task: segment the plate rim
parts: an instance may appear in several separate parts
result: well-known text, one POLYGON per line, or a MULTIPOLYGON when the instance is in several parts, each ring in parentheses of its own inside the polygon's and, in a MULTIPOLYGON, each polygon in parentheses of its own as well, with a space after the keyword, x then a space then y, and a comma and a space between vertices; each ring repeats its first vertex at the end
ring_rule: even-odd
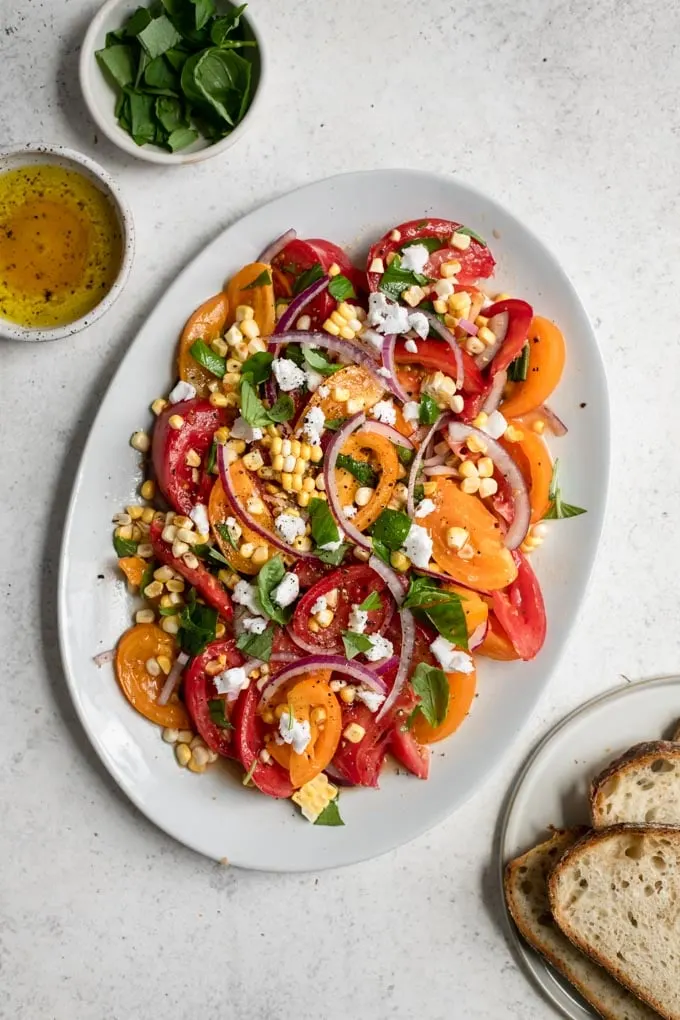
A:
POLYGON ((507 862, 505 842, 515 806, 523 785, 537 760, 549 744, 578 718, 589 713, 604 702, 624 699, 627 695, 642 689, 646 690, 669 686, 680 686, 680 674, 664 674, 630 682, 626 680, 578 705, 559 720, 536 743, 511 781, 500 812, 496 840, 496 875, 502 908, 503 929, 511 950, 521 969, 535 989, 569 1020, 596 1019, 598 1015, 569 983, 553 969, 539 952, 535 950, 520 936, 510 914, 505 896, 504 881, 505 869, 507 862), (558 996, 558 992, 571 1000, 580 1012, 569 1012, 567 1006, 558 996), (555 985, 554 992, 549 985, 555 985))
MULTIPOLYGON (((522 726, 514 735, 514 739, 495 753, 489 752, 490 762, 485 772, 477 776, 454 806, 443 806, 429 815, 427 823, 419 825, 406 839, 396 836, 376 851, 358 850, 339 863, 320 861, 312 868, 305 865, 276 868, 242 862, 233 865, 249 870, 274 871, 282 873, 300 873, 325 870, 348 866, 379 857, 422 836, 466 804, 493 775, 512 748, 545 694, 551 678, 561 663, 592 581, 593 570, 597 560, 609 497, 611 470, 611 407, 605 363, 591 318, 572 281, 551 249, 539 236, 505 205, 475 185, 451 175, 404 167, 382 168, 343 172, 305 182, 252 207, 221 229, 186 262, 163 293, 163 300, 167 299, 191 272, 194 265, 218 239, 252 214, 275 206, 280 200, 290 198, 320 185, 330 185, 339 179, 396 176, 455 186, 483 201, 491 212, 497 211, 528 237, 560 276, 561 286, 588 325, 590 350, 598 368, 600 382, 603 470, 601 477, 599 505, 592 513, 592 541, 595 550, 583 580, 581 594, 572 625, 555 657, 547 677, 531 701, 522 726)), ((97 413, 89 425, 88 433, 73 480, 61 538, 58 578, 58 639, 62 667, 79 722, 98 757, 115 782, 140 812, 162 831, 183 845, 209 859, 220 860, 217 856, 206 852, 195 839, 180 834, 178 829, 161 820, 157 811, 150 807, 137 792, 136 784, 129 782, 114 765, 92 728, 79 696, 75 672, 71 670, 68 649, 66 618, 66 601, 67 549, 73 525, 73 518, 83 479, 84 465, 89 456, 98 422, 111 390, 133 356, 137 341, 156 311, 155 305, 139 326, 111 378, 99 402, 97 413)))

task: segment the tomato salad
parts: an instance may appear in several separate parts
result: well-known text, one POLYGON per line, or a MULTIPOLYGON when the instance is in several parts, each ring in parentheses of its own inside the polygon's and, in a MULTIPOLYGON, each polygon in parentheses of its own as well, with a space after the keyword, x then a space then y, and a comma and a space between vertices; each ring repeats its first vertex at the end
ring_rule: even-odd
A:
POLYGON ((465 719, 475 694, 478 660, 533 659, 544 645, 546 619, 541 589, 529 559, 546 534, 544 520, 583 513, 563 500, 545 434, 562 435, 567 429, 545 404, 561 377, 566 347, 559 329, 519 297, 489 293, 495 258, 476 232, 450 220, 428 218, 397 225, 372 245, 365 268, 359 268, 331 241, 299 238, 290 230, 192 314, 178 342, 176 386, 153 403, 153 433, 135 432, 130 444, 145 455, 141 502, 114 516, 114 545, 128 583, 145 601, 114 653, 119 686, 134 708, 159 726, 181 765, 198 774, 220 759, 233 760, 243 771, 242 782, 273 798, 290 798, 316 824, 342 824, 337 797, 340 785, 377 786, 387 754, 420 779, 428 778, 430 744, 449 737, 465 719))

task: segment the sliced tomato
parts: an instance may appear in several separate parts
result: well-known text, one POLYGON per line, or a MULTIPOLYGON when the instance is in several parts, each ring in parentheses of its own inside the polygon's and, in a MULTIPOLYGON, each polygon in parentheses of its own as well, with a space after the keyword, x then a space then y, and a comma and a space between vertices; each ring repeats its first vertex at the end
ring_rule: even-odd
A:
MULTIPOLYGON (((457 367, 455 357, 448 344, 439 340, 430 339, 417 341, 417 352, 411 352, 406 350, 404 338, 399 338, 395 347, 395 361, 399 364, 420 367, 434 371, 441 371, 455 379, 457 375, 457 367)), ((486 385, 485 379, 474 361, 466 351, 460 351, 463 357, 464 371, 463 393, 475 395, 482 393, 486 385)))
MULTIPOLYGON (((522 422, 509 420, 509 424, 514 426, 521 438, 512 443, 501 438, 501 443, 519 467, 528 486, 531 506, 531 523, 534 524, 541 520, 548 508, 550 501, 549 495, 553 469, 550 452, 543 438, 522 422)), ((512 503, 512 491, 507 492, 512 503)), ((511 489, 506 483, 506 491, 511 489)))
POLYGON ((195 469, 187 465, 186 458, 190 450, 196 451, 203 463, 210 450, 215 430, 227 423, 225 409, 213 407, 207 400, 195 399, 170 405, 157 419, 153 432, 152 455, 155 473, 160 490, 170 505, 179 513, 188 515, 196 503, 207 504, 216 477, 204 471, 202 467, 195 469), (177 415, 185 421, 181 429, 175 429, 170 426, 170 418, 177 415), (194 480, 194 469, 198 474, 198 481, 194 480))
MULTIPOLYGON (((439 268, 443 262, 456 260, 462 265, 457 277, 460 284, 472 283, 481 278, 486 278, 492 275, 495 265, 495 261, 487 245, 473 238, 468 248, 464 251, 448 247, 447 243, 455 232, 463 226, 459 222, 435 218, 424 218, 406 222, 387 232, 369 251, 367 264, 369 268, 376 257, 384 260, 392 253, 399 253, 405 244, 425 238, 438 238, 442 243, 442 248, 432 254, 424 269, 426 276, 439 277, 439 268), (393 240, 392 234, 398 231, 399 236, 398 240, 393 240)), ((369 290, 374 291, 378 289, 382 274, 373 272, 367 271, 369 290)))
POLYGON ((484 309, 484 316, 490 319, 499 314, 508 312, 508 327, 502 344, 488 368, 489 375, 491 379, 497 372, 504 371, 521 352, 526 342, 533 315, 533 309, 528 303, 519 299, 509 298, 496 302, 492 305, 484 309))
POLYGON ((246 690, 241 692, 235 706, 232 717, 234 728, 234 740, 238 758, 247 774, 253 768, 251 776, 253 782, 262 793, 275 798, 290 798, 294 791, 288 771, 277 762, 273 760, 265 764, 259 760, 260 753, 264 747, 265 726, 258 712, 259 693, 256 684, 252 683, 246 690))
MULTIPOLYGON (((318 264, 325 274, 334 263, 338 265, 341 273, 351 280, 357 294, 366 290, 365 276, 353 266, 345 252, 332 242, 317 238, 307 239, 294 239, 272 260, 275 297, 288 298, 294 293, 298 279, 305 272, 318 264)), ((326 290, 307 306, 304 313, 310 316, 312 329, 321 329, 322 325, 338 305, 335 300, 326 290)))
POLYGON ((376 593, 382 602, 380 608, 369 611, 365 632, 368 635, 377 633, 386 626, 394 610, 394 601, 384 580, 368 565, 357 565, 337 569, 320 580, 308 590, 298 602, 292 621, 293 633, 303 641, 326 653, 343 653, 342 631, 349 629, 349 616, 353 604, 360 605, 372 593, 376 593), (338 595, 333 620, 329 627, 319 629, 317 633, 309 629, 309 623, 312 618, 312 609, 317 599, 337 590, 338 595))
POLYGON ((525 381, 511 384, 510 392, 503 403, 503 414, 507 417, 520 416, 534 410, 546 401, 559 382, 564 367, 566 352, 564 337, 555 324, 544 318, 536 316, 532 319, 528 333, 530 348, 529 370, 525 381))
POLYGON ((544 602, 539 583, 527 559, 516 549, 512 554, 518 571, 516 579, 504 591, 493 591, 492 596, 493 611, 520 658, 524 660, 533 659, 541 649, 545 639, 547 626, 544 602))
MULTIPOLYGON (((212 532, 221 552, 232 568, 241 573, 252 575, 258 572, 259 566, 240 554, 238 548, 225 537, 224 529, 227 519, 240 517, 230 501, 224 489, 220 478, 216 478, 210 493, 208 508, 209 519, 212 532)), ((241 505, 246 506, 251 498, 263 496, 263 490, 258 477, 246 468, 243 460, 239 458, 227 468, 236 494, 241 505)), ((255 516, 260 525, 271 533, 274 527, 274 522, 270 509, 264 500, 260 499, 262 507, 255 516)), ((238 543, 250 543, 257 546, 266 545, 258 533, 241 524, 241 536, 238 543)), ((269 557, 274 553, 273 547, 269 546, 269 557)))
POLYGON ((165 675, 152 676, 147 670, 146 663, 149 659, 165 656, 172 661, 176 658, 177 648, 174 639, 155 624, 136 624, 122 635, 116 649, 115 666, 118 682, 126 698, 137 711, 151 721, 163 727, 184 729, 189 727, 189 717, 184 706, 175 693, 166 705, 158 705, 157 700, 165 683, 165 675))
MULTIPOLYGON (((416 715, 411 725, 410 732, 416 745, 415 751, 423 744, 435 743, 451 735, 461 724, 468 714, 474 697, 476 686, 476 671, 471 673, 453 672, 445 673, 449 686, 449 708, 445 719, 437 726, 431 726, 421 712, 416 715)), ((420 623, 416 626, 416 634, 413 657, 413 671, 421 661, 437 668, 441 668, 430 647, 437 635, 431 628, 420 623)), ((405 748, 404 753, 413 755, 415 749, 405 740, 400 747, 405 748)), ((409 764, 394 751, 396 757, 409 768, 409 764)), ((465 595, 462 589, 456 589, 461 594, 465 595)), ((471 597, 475 598, 472 592, 468 592, 471 597)))
POLYGON ((505 661, 518 660, 519 656, 509 638, 501 626, 492 610, 489 613, 487 630, 483 643, 475 650, 477 654, 496 660, 505 661))
POLYGON ((162 538, 163 524, 155 520, 150 527, 149 537, 155 556, 160 562, 169 566, 178 573, 195 588, 199 595, 210 605, 217 610, 224 620, 229 621, 234 614, 230 597, 227 591, 218 579, 201 563, 195 568, 187 566, 183 559, 178 559, 172 555, 172 546, 162 538))
POLYGON ((292 785, 297 789, 313 779, 330 764, 340 739, 342 724, 342 712, 337 698, 329 687, 330 671, 320 671, 306 677, 281 694, 278 702, 287 704, 297 721, 310 723, 310 739, 308 745, 302 753, 296 753, 290 744, 278 744, 274 741, 269 743, 268 748, 273 758, 284 767, 288 769, 292 785), (315 720, 315 709, 323 709, 324 717, 322 721, 315 720))
POLYGON ((235 702, 228 702, 225 696, 217 693, 213 677, 206 670, 207 665, 220 659, 223 669, 235 668, 242 665, 244 661, 233 640, 214 641, 207 646, 201 655, 194 657, 185 673, 184 680, 184 699, 195 728, 210 749, 226 757, 237 758, 232 729, 219 726, 211 717, 209 702, 213 700, 222 700, 224 707, 224 715, 230 722, 235 702))
POLYGON ((410 772, 418 778, 427 779, 429 774, 430 758, 429 748, 419 743, 412 731, 407 729, 405 725, 393 726, 389 744, 389 750, 400 763, 410 772))
POLYGON ((293 568, 293 572, 297 575, 300 587, 303 591, 311 587, 333 572, 336 568, 331 565, 322 563, 319 559, 306 559, 304 560, 298 560, 293 568))
POLYGON ((180 337, 177 359, 179 377, 193 385, 200 396, 209 396, 208 385, 216 377, 196 362, 189 350, 198 339, 209 345, 212 340, 222 337, 225 331, 229 309, 229 302, 225 293, 221 292, 202 304, 188 320, 180 337))
MULTIPOLYGON (((380 472, 377 485, 369 502, 357 512, 351 523, 360 531, 364 531, 375 522, 379 515, 389 504, 399 477, 400 465, 394 444, 386 437, 375 433, 358 432, 348 438, 341 451, 343 455, 349 456, 358 461, 367 462, 367 452, 372 455, 373 463, 377 465, 380 472)), ((342 507, 351 506, 360 484, 354 476, 343 468, 338 468, 335 473, 335 480, 342 507)))

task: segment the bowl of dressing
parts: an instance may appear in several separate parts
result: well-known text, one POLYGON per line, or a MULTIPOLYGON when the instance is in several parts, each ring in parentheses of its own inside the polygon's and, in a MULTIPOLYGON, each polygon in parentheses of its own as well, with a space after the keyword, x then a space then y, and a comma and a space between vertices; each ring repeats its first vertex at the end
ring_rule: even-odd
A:
POLYGON ((61 339, 82 330, 98 319, 115 301, 128 279, 134 253, 134 230, 131 212, 114 179, 98 163, 73 150, 58 146, 25 145, 0 150, 0 336, 23 341, 44 341, 61 339))

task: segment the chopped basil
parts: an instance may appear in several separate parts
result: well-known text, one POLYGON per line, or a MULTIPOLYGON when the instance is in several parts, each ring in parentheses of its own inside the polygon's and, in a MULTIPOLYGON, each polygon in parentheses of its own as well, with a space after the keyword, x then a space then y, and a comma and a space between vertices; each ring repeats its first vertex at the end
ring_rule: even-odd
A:
POLYGON ((430 726, 435 727, 440 726, 444 721, 448 712, 450 692, 447 678, 444 672, 440 669, 422 662, 417 665, 412 676, 411 681, 414 691, 420 700, 418 708, 430 726))
POLYGON ((258 764, 258 758, 256 755, 250 767, 243 778, 242 783, 246 787, 251 781, 255 771, 258 764))
POLYGON ((358 607, 360 611, 372 611, 382 609, 382 602, 380 596, 377 592, 373 591, 367 597, 358 607))
POLYGON ((563 502, 559 480, 559 460, 555 460, 552 475, 549 492, 550 505, 543 517, 544 520, 557 519, 565 519, 581 515, 587 512, 585 509, 563 502))
POLYGON ((294 415, 294 402, 288 393, 282 394, 277 400, 271 409, 267 409, 258 396, 249 376, 242 379, 240 388, 241 400, 241 415, 251 427, 265 427, 273 423, 280 423, 288 420, 294 415))
POLYGON ((293 611, 292 607, 282 607, 272 599, 272 593, 283 579, 286 571, 281 555, 277 555, 264 564, 257 576, 257 587, 259 602, 264 613, 271 619, 283 626, 289 622, 293 611))
POLYGON ((192 656, 199 655, 211 641, 216 639, 217 610, 196 601, 196 590, 191 587, 187 603, 180 613, 179 641, 183 651, 192 656))
POLYGON ((351 546, 347 543, 342 542, 337 549, 331 550, 324 550, 316 549, 315 554, 320 561, 328 565, 339 566, 343 561, 346 553, 351 546))
POLYGON ((208 708, 211 720, 214 724, 223 729, 234 729, 233 725, 226 714, 226 701, 222 698, 208 699, 208 708))
POLYGON ((274 628, 269 626, 260 634, 244 632, 238 637, 236 642, 238 649, 252 658, 265 662, 269 662, 271 658, 274 634, 274 628))
POLYGON ((468 649, 468 640, 466 620, 461 597, 458 593, 441 589, 436 582, 427 577, 418 576, 412 580, 406 597, 401 607, 411 609, 419 616, 422 616, 432 624, 438 633, 457 646, 464 649, 468 649))
POLYGON ((190 347, 189 352, 196 362, 212 374, 221 379, 226 372, 226 362, 224 358, 217 354, 207 345, 201 340, 196 340, 190 347))
POLYGON ((527 377, 529 365, 530 353, 529 343, 524 345, 521 353, 509 364, 507 377, 509 381, 516 382, 526 381, 527 377))
POLYGON ((271 284, 272 282, 272 278, 269 270, 265 269, 250 283, 242 287, 243 290, 252 289, 271 284))
POLYGON ((308 510, 312 536, 317 546, 322 546, 339 541, 340 536, 338 527, 326 501, 313 497, 308 505, 308 510))
POLYGON ((241 366, 241 374, 242 378, 247 377, 252 385, 255 387, 268 380, 272 373, 272 363, 274 359, 273 354, 266 352, 257 352, 244 361, 241 366))
POLYGON ((403 292, 413 285, 426 285, 429 281, 428 277, 409 270, 401 269, 401 257, 396 255, 380 279, 379 288, 393 300, 398 300, 403 292))
POLYGON ((332 363, 318 350, 314 348, 305 346, 303 353, 304 355, 304 360, 310 368, 325 376, 331 375, 345 367, 344 365, 332 363))
POLYGON ((287 344, 285 351, 285 357, 289 360, 293 361, 298 367, 302 367, 304 364, 304 356, 302 348, 299 344, 287 344))
POLYGON ((370 650, 372 646, 370 638, 363 634, 351 631, 342 631, 342 637, 347 659, 352 659, 359 654, 370 650))
POLYGON ((216 524, 216 529, 221 537, 232 546, 235 550, 238 550, 238 546, 233 536, 229 527, 224 523, 221 522, 216 524))
POLYGON ((206 459, 205 470, 206 474, 215 473, 216 469, 217 443, 213 440, 206 459))
POLYGON ((356 293, 350 280, 342 274, 338 274, 330 279, 328 290, 331 296, 335 299, 340 302, 356 297, 356 293))
POLYGON ((138 542, 131 540, 123 539, 117 536, 114 536, 113 541, 114 550, 119 558, 133 556, 137 553, 138 542))
POLYGON ((121 89, 131 84, 134 80, 136 72, 136 63, 132 47, 124 44, 109 45, 107 41, 107 48, 96 52, 96 57, 99 64, 106 77, 121 89))
POLYGON ((419 503, 424 497, 424 484, 416 484, 414 487, 414 503, 419 503))
POLYGON ((295 410, 294 402, 291 396, 287 393, 282 393, 269 410, 268 413, 271 423, 282 423, 288 421, 294 416, 295 410))
POLYGON ((147 564, 144 570, 139 589, 142 593, 147 586, 153 581, 153 575, 155 568, 155 562, 151 559, 147 564))
POLYGON ((151 60, 158 57, 181 42, 182 38, 166 15, 162 14, 160 16, 152 19, 136 36, 151 60))
MULTIPOLYGON (((398 445, 396 447, 397 456, 400 463, 404 466, 410 466, 415 455, 415 450, 398 445)), ((326 427, 328 427, 328 423, 326 423, 326 427)))
POLYGON ((433 425, 440 416, 441 412, 435 400, 428 393, 422 393, 419 408, 419 420, 420 424, 429 425, 433 425))
POLYGON ((299 294, 325 275, 322 267, 320 263, 316 262, 309 268, 298 275, 293 284, 293 296, 299 294))
POLYGON ((336 418, 334 419, 327 419, 324 424, 324 428, 331 431, 337 431, 345 424, 348 419, 346 418, 336 418))
POLYGON ((175 615, 176 615, 179 609, 175 606, 166 606, 168 607, 159 606, 158 611, 161 616, 165 617, 175 615))
POLYGON ((383 510, 373 526, 372 535, 374 543, 378 542, 390 551, 396 551, 401 548, 410 531, 412 524, 411 520, 405 513, 388 508, 383 510))
POLYGON ((438 237, 416 237, 404 243, 401 247, 402 252, 409 247, 422 245, 427 249, 430 254, 446 246, 444 244, 438 237))
POLYGON ((198 544, 193 547, 193 552, 198 556, 220 566, 230 566, 228 561, 217 548, 207 543, 203 544, 198 544))
POLYGON ((375 470, 366 462, 344 454, 339 454, 336 462, 336 466, 349 472, 362 486, 375 487, 378 480, 378 476, 375 470))
POLYGON ((464 226, 460 226, 455 232, 461 234, 471 237, 474 241, 475 240, 483 246, 487 248, 487 244, 483 238, 478 234, 470 228, 464 226))
POLYGON ((343 826, 345 824, 340 815, 338 803, 338 796, 336 796, 322 811, 313 824, 327 826, 343 826))

